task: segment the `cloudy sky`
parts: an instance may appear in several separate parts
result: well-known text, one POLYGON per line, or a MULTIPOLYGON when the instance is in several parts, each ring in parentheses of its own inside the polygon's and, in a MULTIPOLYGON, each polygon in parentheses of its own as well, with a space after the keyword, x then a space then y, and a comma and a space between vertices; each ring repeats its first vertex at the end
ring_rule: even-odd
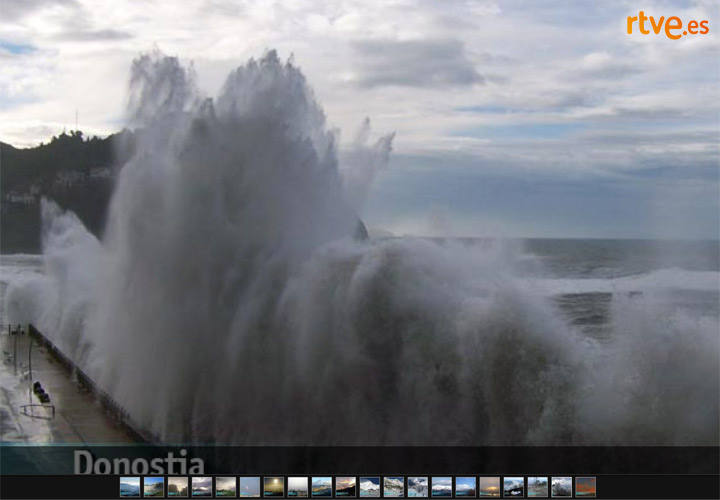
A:
POLYGON ((710 33, 670 41, 663 35, 626 35, 626 16, 637 15, 638 3, 630 1, 349 0, 241 1, 0 0, 0 141, 28 147, 74 126, 76 109, 82 131, 105 135, 123 127, 129 64, 134 57, 155 47, 195 65, 201 88, 210 96, 216 93, 230 69, 274 47, 283 59, 292 55, 307 76, 333 127, 339 127, 348 140, 367 115, 375 133, 397 132, 389 168, 379 174, 362 215, 372 229, 389 230, 396 234, 606 237, 718 238, 718 163, 720 156, 720 2, 709 0, 678 2, 650 0, 641 4, 647 15, 709 20, 710 33))

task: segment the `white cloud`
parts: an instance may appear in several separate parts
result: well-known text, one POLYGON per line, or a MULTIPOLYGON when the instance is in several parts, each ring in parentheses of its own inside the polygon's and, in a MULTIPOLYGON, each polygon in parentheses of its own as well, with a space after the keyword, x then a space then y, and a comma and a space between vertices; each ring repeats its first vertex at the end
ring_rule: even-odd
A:
POLYGON ((326 110, 329 123, 344 130, 346 144, 367 115, 378 133, 397 132, 392 146, 397 155, 422 155, 435 161, 436 168, 500 168, 522 175, 544 171, 591 178, 644 169, 666 157, 704 165, 718 159, 717 138, 720 104, 717 21, 720 13, 715 1, 676 2, 654 1, 642 5, 645 12, 677 15, 682 19, 711 19, 710 34, 673 41, 661 36, 630 36, 625 33, 625 19, 639 8, 622 0, 594 4, 561 2, 394 0, 298 0, 279 2, 214 0, 137 2, 109 0, 36 0, 21 2, 2 0, 0 42, 31 47, 31 52, 16 53, 0 45, 0 140, 19 145, 31 145, 73 126, 77 108, 80 128, 89 133, 106 134, 122 128, 130 63, 135 56, 156 46, 167 53, 195 63, 200 88, 213 96, 232 67, 275 47, 282 58, 293 54, 326 110))

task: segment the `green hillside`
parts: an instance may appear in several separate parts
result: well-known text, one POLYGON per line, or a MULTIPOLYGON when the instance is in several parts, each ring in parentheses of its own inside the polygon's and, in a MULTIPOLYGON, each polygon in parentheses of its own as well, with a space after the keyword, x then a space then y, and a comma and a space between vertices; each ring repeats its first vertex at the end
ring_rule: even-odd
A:
POLYGON ((40 229, 40 200, 42 196, 51 198, 64 208, 74 211, 92 232, 99 235, 103 229, 108 205, 117 171, 132 152, 134 144, 134 136, 131 132, 125 131, 103 138, 85 138, 80 130, 56 136, 48 143, 32 148, 22 149, 0 142, 0 191, 2 198, 0 225, 0 245, 2 253, 37 253, 41 252, 40 229))

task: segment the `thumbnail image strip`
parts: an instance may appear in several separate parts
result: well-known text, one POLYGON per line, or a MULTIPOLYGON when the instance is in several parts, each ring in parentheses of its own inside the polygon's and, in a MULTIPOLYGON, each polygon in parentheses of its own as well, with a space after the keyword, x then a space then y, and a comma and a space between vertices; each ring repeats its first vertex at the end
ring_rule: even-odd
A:
POLYGON ((189 491, 188 486, 189 482, 188 477, 168 477, 167 495, 168 497, 177 498, 185 498, 189 496, 189 491))
POLYGON ((332 497, 332 477, 328 476, 319 476, 317 477, 312 477, 311 492, 312 497, 332 497))
POLYGON ((500 486, 501 482, 499 476, 492 476, 490 477, 480 477, 479 481, 479 485, 478 489, 479 497, 484 498, 496 498, 501 497, 501 490, 500 486))
POLYGON ((407 497, 428 498, 428 489, 429 477, 408 477, 407 482, 407 497))
POLYGON ((359 496, 362 498, 380 498, 380 477, 360 477, 359 482, 359 496))
POLYGON ((270 477, 264 477, 263 488, 263 497, 284 497, 284 477, 278 476, 272 476, 270 477))
POLYGON ((215 496, 218 497, 229 498, 235 498, 237 495, 237 481, 235 477, 215 477, 215 496))
POLYGON ((340 476, 336 476, 335 481, 335 497, 356 497, 356 477, 340 476))
POLYGON ((548 477, 528 477, 527 482, 527 493, 528 497, 543 498, 548 498, 548 477))
POLYGON ((448 476, 433 476, 431 480, 431 496, 434 498, 452 498, 452 477, 448 476))
POLYGON ((458 476, 455 480, 455 496, 459 497, 468 498, 466 497, 475 498, 476 496, 476 478, 473 476, 458 476))
POLYGON ((504 477, 503 484, 503 497, 511 497, 520 498, 524 497, 524 477, 504 477))
POLYGON ((287 496, 294 498, 307 498, 309 494, 308 485, 308 477, 288 477, 288 491, 287 496))
POLYGON ((595 477, 575 477, 575 494, 576 498, 595 498, 597 486, 595 477))
POLYGON ((551 488, 551 494, 552 498, 568 498, 572 497, 572 477, 552 477, 551 488))
POLYGON ((164 477, 154 477, 156 476, 149 477, 147 476, 143 478, 143 497, 164 497, 164 477))
POLYGON ((128 498, 135 497, 140 497, 140 477, 120 477, 120 497, 128 498))
POLYGON ((191 483, 192 487, 191 490, 192 497, 203 497, 212 498, 212 477, 192 477, 191 483))
POLYGON ((260 487, 260 477, 256 476, 250 476, 246 477, 240 477, 239 482, 240 488, 239 486, 240 498, 258 498, 261 496, 260 487))
POLYGON ((383 484, 383 496, 386 498, 400 498, 405 496, 404 485, 404 476, 390 476, 388 477, 384 477, 383 484))

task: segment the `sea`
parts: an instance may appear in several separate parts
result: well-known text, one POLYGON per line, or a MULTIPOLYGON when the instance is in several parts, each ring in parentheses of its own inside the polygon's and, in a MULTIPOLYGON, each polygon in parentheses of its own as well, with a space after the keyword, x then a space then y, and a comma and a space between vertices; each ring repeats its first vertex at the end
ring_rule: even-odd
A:
MULTIPOLYGON (((662 300, 668 307, 695 315, 717 317, 720 313, 720 242, 713 240, 700 241, 629 239, 535 239, 511 240, 527 258, 521 266, 520 275, 528 280, 528 284, 535 287, 553 300, 568 322, 579 327, 586 334, 600 338, 613 334, 608 328, 610 317, 610 304, 614 295, 633 297, 651 293, 656 300, 662 300)), ((23 254, 0 255, 0 301, 3 305, 0 320, 7 329, 7 306, 4 293, 13 281, 26 280, 43 274, 43 255, 23 254)), ((478 245, 491 245, 495 242, 486 238, 459 238, 455 241, 471 246, 478 245)), ((439 244, 446 244, 450 239, 433 238, 439 244)))
MULTIPOLYGON (((342 321, 374 321, 356 328, 360 347, 366 336, 373 366, 366 374, 374 377, 383 366, 393 383, 410 384, 423 378, 428 368, 414 359, 428 357, 444 338, 443 321, 449 319, 448 330, 477 332, 479 348, 466 338, 468 350, 459 349, 456 359, 445 366, 441 357, 432 365, 439 375, 426 384, 437 393, 426 393, 426 404, 448 405, 443 393, 482 382, 480 402, 499 426, 484 429, 474 426, 474 407, 459 405, 458 423, 479 431, 476 441, 503 442, 506 431, 520 442, 533 442, 538 420, 547 418, 548 437, 537 442, 714 443, 717 439, 718 326, 720 314, 720 247, 717 241, 685 241, 574 239, 489 240, 485 239, 433 239, 439 246, 469 246, 481 251, 507 252, 514 264, 498 272, 499 280, 512 280, 521 293, 483 303, 501 311, 486 311, 482 302, 469 302, 460 323, 454 324, 445 303, 422 273, 443 267, 436 257, 457 255, 452 251, 432 253, 431 266, 422 267, 410 249, 427 250, 426 242, 401 242, 370 241, 364 251, 371 255, 374 247, 384 250, 379 255, 410 260, 412 273, 403 269, 403 262, 385 260, 386 273, 376 273, 364 288, 355 288, 345 303, 364 306, 364 315, 356 316, 345 310, 342 321), (509 431, 502 427, 508 412, 514 413, 536 397, 545 405, 572 406, 575 417, 563 410, 546 415, 541 411, 509 431), (425 336, 426 346, 405 344, 402 361, 385 356, 403 331, 425 336), (581 341, 566 353, 553 335, 562 322, 572 334, 562 342, 581 341), (423 276, 422 287, 404 287, 386 279, 388 275, 411 281, 423 276), (384 325, 390 311, 395 327, 374 338, 377 325, 384 325), (429 308, 419 331, 414 314, 424 303, 429 308), (507 387, 500 379, 512 377, 514 392, 497 404, 497 395, 507 395, 507 387), (552 321, 535 309, 536 297, 552 312, 552 321), (643 411, 649 401, 661 408, 648 417, 643 411), (526 305, 519 297, 532 296, 532 304, 526 305), (368 302, 380 291, 380 302, 368 302), (468 323, 476 330, 461 330, 468 323)), ((46 294, 44 258, 39 255, 0 255, 0 295, 2 328, 8 330, 8 311, 33 313, 32 305, 19 303, 46 294)), ((312 332, 328 336, 308 341, 304 356, 327 360, 326 351, 343 353, 348 364, 366 359, 329 342, 335 332, 312 332)), ((288 315, 297 310, 299 318, 322 317, 339 295, 329 299, 321 288, 312 288, 313 304, 285 311, 288 315)), ((335 268, 331 253, 321 271, 303 278, 312 285, 344 276, 342 269, 335 268)), ((256 366, 246 359, 220 366, 252 372, 266 370, 266 364, 278 362, 272 353, 262 353, 256 366)), ((299 397, 307 397, 298 378, 290 376, 262 382, 270 388, 291 386, 299 397)), ((225 342, 245 341, 235 350, 254 349, 251 338, 220 331, 225 342)), ((158 412, 143 399, 128 399, 137 414, 158 412)), ((422 434, 422 429, 401 435, 411 422, 400 419, 396 432, 409 441, 422 434)), ((53 305, 74 301, 60 288, 53 291, 53 305)), ((258 434, 257 442, 276 436, 281 426, 275 425, 258 434)), ((178 341, 173 330, 153 340, 160 345, 178 341)), ((375 428, 370 411, 365 423, 352 414, 354 424, 375 428)), ((413 397, 396 404, 403 411, 414 404, 413 397)), ((339 420, 337 434, 342 436, 349 421, 339 420)), ((448 423, 446 442, 456 440, 448 423)), ((248 377, 220 378, 224 380, 250 381, 248 377)), ((335 392, 317 401, 335 401, 335 392)), ((228 408, 228 418, 237 418, 238 413, 228 408)), ((315 423, 309 420, 303 429, 315 429, 315 423)), ((287 367, 302 373, 300 364, 287 367)), ((285 338, 290 350, 294 340, 285 338)), ((364 427, 355 432, 362 439, 364 427)), ((268 285, 267 296, 276 292, 268 285)), ((327 380, 320 376, 318 388, 327 380)), ((53 272, 62 274, 56 263, 53 272)))
POLYGON ((615 239, 529 239, 523 241, 526 254, 537 257, 527 261, 526 276, 532 280, 550 296, 567 321, 587 335, 600 339, 609 339, 614 333, 611 327, 611 302, 618 295, 630 299, 651 296, 654 303, 659 303, 670 310, 696 317, 709 316, 717 319, 720 308, 720 247, 718 241, 621 240, 615 239))
MULTIPOLYGON (((595 239, 569 239, 534 238, 505 241, 507 248, 522 255, 517 272, 520 278, 526 280, 526 284, 549 298, 568 322, 586 335, 598 340, 609 340, 613 335, 611 316, 611 305, 614 297, 628 299, 650 297, 654 304, 660 303, 673 312, 685 313, 694 317, 711 317, 717 319, 720 313, 720 243, 716 240, 595 239)), ((455 239, 433 238, 438 244, 459 243, 470 246, 491 246, 499 244, 496 240, 484 238, 459 238, 455 239)))

